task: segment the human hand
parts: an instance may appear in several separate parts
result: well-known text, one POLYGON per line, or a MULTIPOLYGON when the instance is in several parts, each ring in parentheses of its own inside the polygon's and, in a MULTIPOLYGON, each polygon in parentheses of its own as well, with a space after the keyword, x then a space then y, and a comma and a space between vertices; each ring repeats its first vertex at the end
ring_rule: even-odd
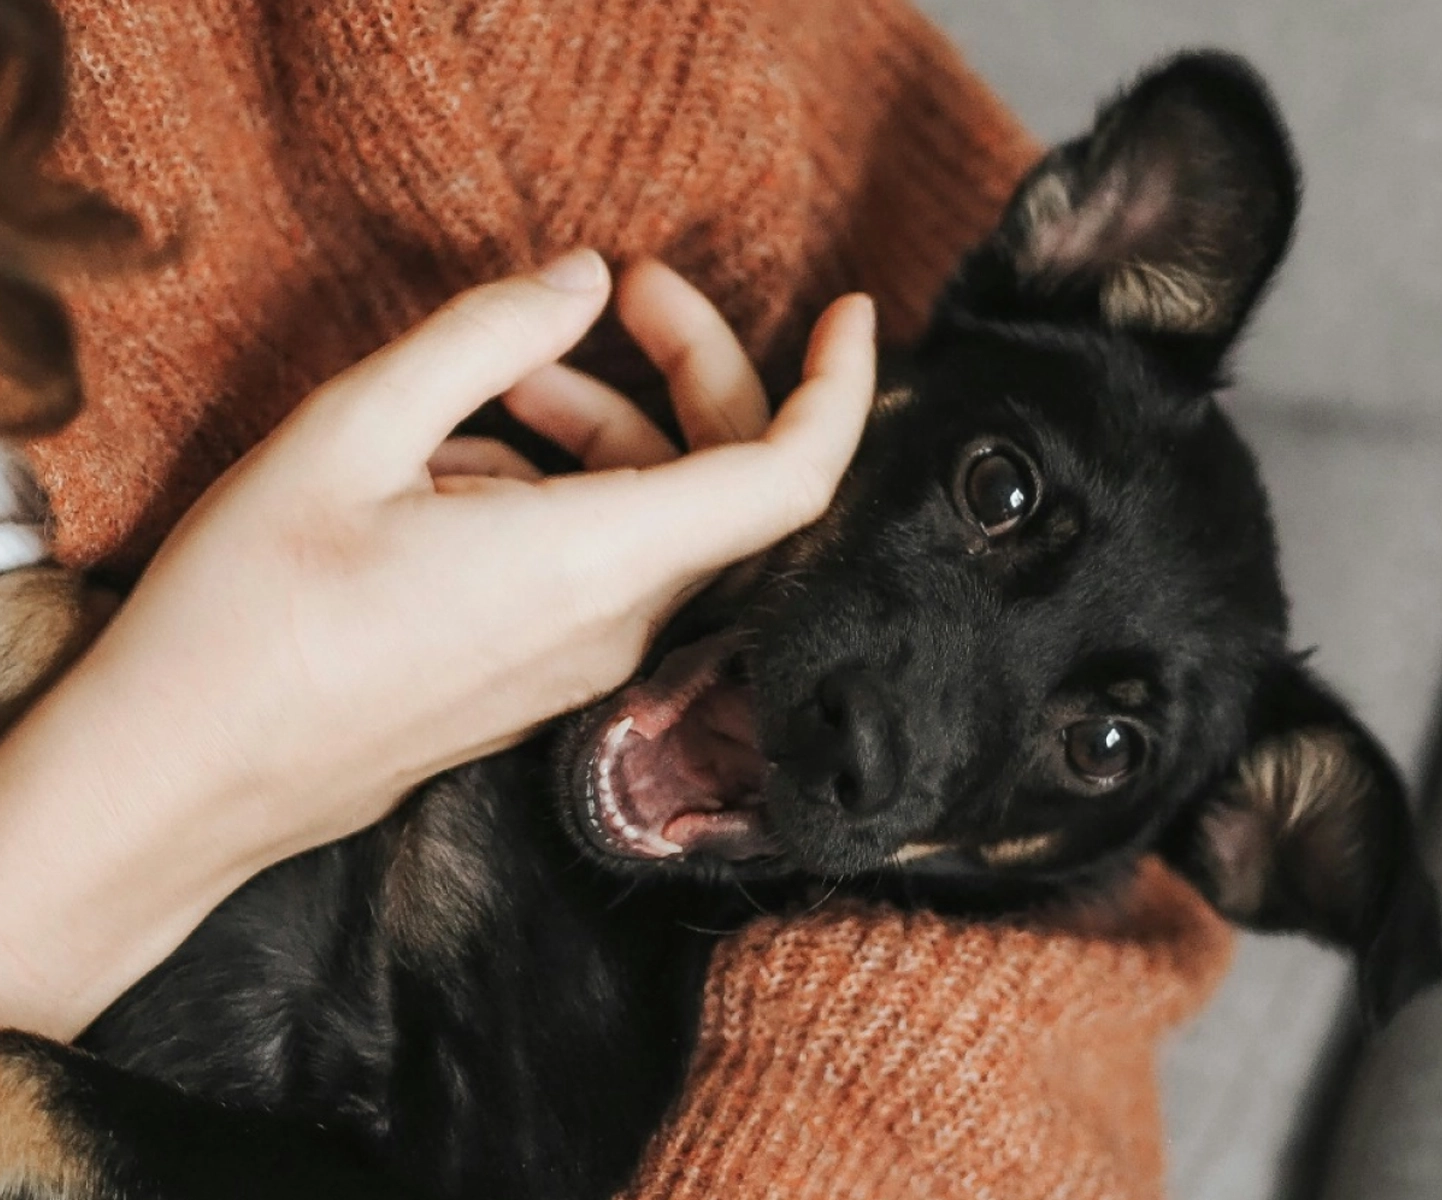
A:
MULTIPOLYGON (((654 628, 718 568, 757 551, 822 513, 859 437, 875 381, 870 302, 841 300, 817 324, 803 383, 769 424, 761 387, 738 344, 714 310, 664 267, 644 265, 622 282, 621 317, 669 378, 681 425, 697 452, 680 458, 659 433, 604 387, 554 363, 598 316, 609 290, 601 260, 587 251, 553 263, 553 274, 513 278, 467 292, 410 333, 321 388, 206 495, 173 534, 97 646, 0 746, 0 761, 20 794, 65 796, 69 846, 60 851, 44 807, 0 807, 0 854, 66 877, 91 864, 82 892, 109 905, 111 936, 147 944, 124 954, 132 978, 155 963, 228 891, 269 863, 368 825, 428 775, 511 744, 542 721, 620 685, 634 669, 654 628), (513 454, 489 442, 442 442, 459 419, 505 390, 513 412, 581 457, 585 473, 542 480, 513 454), (83 732, 91 769, 56 762, 55 748, 83 732), (115 908, 125 878, 151 881, 115 908)), ((11 871, 1 900, 30 910, 42 929, 57 920, 11 871)), ((95 916, 80 923, 96 942, 95 916)))
POLYGON ((243 779, 258 827, 272 830, 266 855, 288 853, 350 832, 380 816, 404 791, 442 769, 508 746, 537 724, 625 682, 658 624, 707 576, 821 514, 854 448, 874 384, 869 302, 843 300, 821 323, 804 385, 769 426, 762 387, 734 336, 708 303, 658 263, 631 273, 621 291, 621 317, 670 377, 679 419, 697 453, 685 459, 626 402, 587 377, 549 363, 575 342, 603 307, 608 284, 599 256, 584 253, 562 260, 563 287, 525 276, 476 290, 312 395, 271 438, 208 494, 162 551, 120 617, 96 664, 147 663, 135 704, 175 701, 190 712, 191 733, 217 758, 207 769, 243 779), (587 472, 542 480, 504 447, 481 441, 438 443, 478 402, 512 387, 511 410, 579 456, 587 472), (154 663, 166 664, 164 694, 156 696, 154 663))

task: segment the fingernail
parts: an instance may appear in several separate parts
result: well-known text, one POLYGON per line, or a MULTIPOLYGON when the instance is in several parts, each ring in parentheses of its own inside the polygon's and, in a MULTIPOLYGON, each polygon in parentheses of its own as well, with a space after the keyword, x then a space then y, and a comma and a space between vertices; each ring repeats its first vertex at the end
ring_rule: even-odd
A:
POLYGON ((600 255, 592 249, 578 249, 566 253, 552 260, 538 270, 537 277, 549 286, 560 291, 582 293, 594 291, 604 286, 608 277, 607 269, 600 255))

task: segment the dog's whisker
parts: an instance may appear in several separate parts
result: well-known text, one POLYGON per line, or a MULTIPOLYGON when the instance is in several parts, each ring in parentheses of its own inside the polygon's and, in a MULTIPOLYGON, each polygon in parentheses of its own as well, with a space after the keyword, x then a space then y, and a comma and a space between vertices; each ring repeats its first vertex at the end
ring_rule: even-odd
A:
POLYGON ((634 894, 640 885, 641 881, 640 877, 635 877, 606 904, 603 911, 609 912, 618 907, 634 894))
POLYGON ((736 888, 758 913, 766 916, 775 915, 768 909, 758 901, 739 879, 735 879, 733 882, 736 888))
POLYGON ((803 910, 800 915, 804 916, 815 912, 827 903, 834 895, 840 886, 841 881, 839 878, 832 882, 831 886, 821 897, 812 904, 803 910))
POLYGON ((588 856, 583 852, 577 851, 568 863, 562 865, 561 870, 565 873, 569 873, 574 871, 590 862, 588 856))
POLYGON ((709 928, 693 924, 677 917, 675 922, 678 927, 703 935, 725 937, 734 936, 742 931, 740 926, 734 929, 723 929, 709 928))

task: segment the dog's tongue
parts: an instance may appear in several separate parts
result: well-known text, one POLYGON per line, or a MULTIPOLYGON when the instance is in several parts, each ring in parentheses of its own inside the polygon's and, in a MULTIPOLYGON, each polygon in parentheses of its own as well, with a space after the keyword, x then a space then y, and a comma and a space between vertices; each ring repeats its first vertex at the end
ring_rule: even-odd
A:
POLYGON ((667 657, 652 678, 625 691, 603 739, 604 752, 598 757, 596 789, 601 799, 600 820, 613 850, 649 857, 704 851, 731 859, 748 858, 770 850, 757 807, 768 764, 757 748, 752 697, 748 686, 723 677, 722 668, 735 646, 722 635, 686 647, 667 657))

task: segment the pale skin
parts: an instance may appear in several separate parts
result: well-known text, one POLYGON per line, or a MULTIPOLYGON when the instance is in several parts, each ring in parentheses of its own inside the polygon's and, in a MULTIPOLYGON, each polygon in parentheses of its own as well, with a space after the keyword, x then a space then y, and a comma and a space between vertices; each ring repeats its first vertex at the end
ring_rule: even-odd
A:
POLYGON ((654 630, 719 569, 764 548, 823 512, 858 441, 875 385, 874 312, 866 296, 843 297, 824 314, 813 333, 803 382, 770 420, 759 379, 731 330, 699 294, 659 263, 639 264, 616 287, 622 320, 665 374, 690 453, 683 454, 619 395, 556 362, 596 320, 611 291, 600 257, 580 250, 535 273, 476 288, 308 397, 287 421, 212 488, 176 530, 95 646, 0 745, 0 1023, 67 1040, 176 946, 229 893, 265 866, 373 823, 433 773, 514 744, 541 723, 617 687, 633 672, 654 630), (585 471, 548 479, 502 445, 446 437, 464 416, 498 395, 516 416, 578 455, 585 471))

